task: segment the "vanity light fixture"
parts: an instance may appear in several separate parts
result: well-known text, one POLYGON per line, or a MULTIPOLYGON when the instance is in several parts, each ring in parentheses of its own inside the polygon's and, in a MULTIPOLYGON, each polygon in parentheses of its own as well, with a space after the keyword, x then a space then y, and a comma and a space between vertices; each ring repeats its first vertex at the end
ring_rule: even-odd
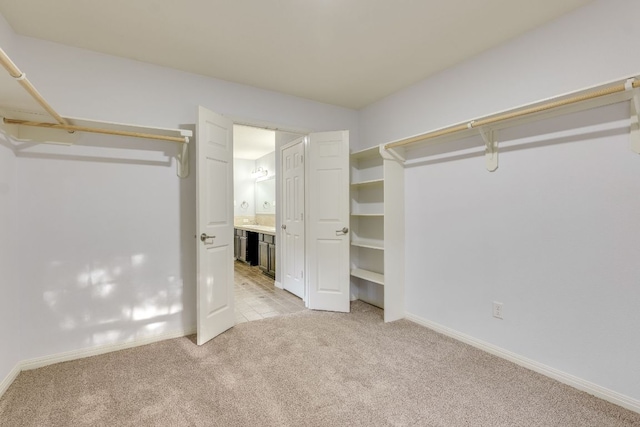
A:
POLYGON ((251 177, 254 178, 258 178, 267 176, 268 172, 267 170, 262 168, 263 167, 258 167, 260 168, 254 169, 251 173, 251 177))

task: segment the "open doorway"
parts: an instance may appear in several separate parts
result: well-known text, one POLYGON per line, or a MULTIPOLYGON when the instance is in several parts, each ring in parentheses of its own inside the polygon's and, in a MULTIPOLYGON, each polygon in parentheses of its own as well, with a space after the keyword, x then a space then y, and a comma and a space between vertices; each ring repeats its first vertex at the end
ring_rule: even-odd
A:
MULTIPOLYGON (((242 252, 244 236, 236 236, 236 228, 243 228, 234 225, 233 132, 234 123, 228 118, 200 106, 196 126, 196 225, 198 241, 196 259, 197 281, 197 344, 201 345, 234 326, 236 322, 234 287, 234 257, 246 256, 247 252, 242 252)), ((343 312, 349 312, 349 146, 348 131, 310 132, 305 138, 304 164, 305 174, 305 215, 305 268, 309 271, 305 276, 305 306, 310 309, 343 312)), ((274 151, 280 152, 292 134, 276 132, 274 151)), ((279 194, 276 172, 276 199, 275 230, 281 229, 277 213, 283 199, 279 194)), ((267 177, 269 173, 256 167, 255 174, 267 177)), ((276 281, 278 270, 282 257, 276 256, 276 281)), ((250 201, 235 199, 236 206, 250 201)), ((253 233, 266 234, 254 229, 253 233)), ((276 166, 280 156, 276 156, 276 166)))
POLYGON ((281 289, 278 279, 280 275, 277 249, 280 219, 279 215, 278 190, 279 174, 277 148, 283 137, 282 132, 268 129, 236 124, 233 128, 234 150, 233 160, 234 166, 234 250, 235 254, 234 269, 234 289, 236 324, 304 310, 304 304, 301 299, 281 289))

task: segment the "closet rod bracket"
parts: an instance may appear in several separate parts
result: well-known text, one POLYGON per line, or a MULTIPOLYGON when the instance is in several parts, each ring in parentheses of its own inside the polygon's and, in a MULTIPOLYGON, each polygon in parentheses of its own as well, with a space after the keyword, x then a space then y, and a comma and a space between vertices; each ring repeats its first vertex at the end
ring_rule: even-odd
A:
POLYGON ((630 103, 630 146, 631 150, 639 154, 640 154, 640 93, 636 90, 634 90, 634 93, 630 103))
POLYGON ((185 143, 180 144, 178 148, 179 151, 176 157, 177 176, 183 179, 188 177, 190 172, 189 167, 189 152, 190 150, 188 140, 189 142, 189 137, 185 137, 185 143))
POLYGON ((401 147, 397 148, 388 148, 383 145, 380 145, 379 150, 380 154, 383 159, 390 160, 394 160, 398 162, 403 164, 407 161, 404 153, 404 148, 401 147))
POLYGON ((495 172, 498 168, 498 149, 497 132, 490 129, 485 131, 482 128, 478 129, 481 136, 485 143, 485 157, 486 167, 489 172, 495 172))

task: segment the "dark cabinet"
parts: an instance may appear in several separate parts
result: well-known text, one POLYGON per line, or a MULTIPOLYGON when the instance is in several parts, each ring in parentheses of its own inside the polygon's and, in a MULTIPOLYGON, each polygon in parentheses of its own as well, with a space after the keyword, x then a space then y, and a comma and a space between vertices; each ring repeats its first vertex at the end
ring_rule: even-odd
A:
POLYGON ((259 238, 258 233, 244 230, 235 229, 234 242, 234 251, 236 259, 251 265, 257 265, 259 261, 258 250, 258 242, 259 238))
POLYGON ((235 229, 234 236, 234 250, 235 258, 240 261, 247 262, 247 232, 243 230, 235 229))
POLYGON ((269 244, 269 264, 267 273, 274 277, 275 277, 276 269, 276 252, 275 239, 274 237, 274 242, 273 244, 269 244))
POLYGON ((259 235, 259 265, 262 271, 266 274, 275 277, 276 261, 276 255, 275 236, 261 233, 259 235))
POLYGON ((258 246, 259 244, 259 264, 260 268, 264 271, 268 271, 269 263, 269 245, 267 242, 263 241, 259 241, 258 246))
POLYGON ((251 265, 258 265, 263 272, 270 276, 275 277, 276 263, 276 255, 275 236, 267 234, 248 231, 239 229, 235 229, 234 234, 234 253, 236 259, 251 265))
POLYGON ((248 262, 247 255, 247 244, 248 240, 247 236, 240 236, 239 241, 239 254, 238 258, 239 260, 244 262, 248 262))

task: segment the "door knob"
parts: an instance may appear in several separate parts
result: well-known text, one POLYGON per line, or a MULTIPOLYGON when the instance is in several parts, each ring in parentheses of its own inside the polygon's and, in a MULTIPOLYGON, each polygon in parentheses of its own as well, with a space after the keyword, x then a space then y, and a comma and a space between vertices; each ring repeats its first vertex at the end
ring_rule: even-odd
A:
POLYGON ((281 228, 284 230, 286 230, 287 226, 284 224, 282 224, 281 228))
POLYGON ((336 230, 336 235, 343 235, 348 233, 349 229, 346 227, 344 227, 340 230, 336 230))
POLYGON ((217 236, 210 236, 205 233, 203 233, 200 235, 200 239, 203 243, 204 242, 208 239, 213 239, 217 236))

